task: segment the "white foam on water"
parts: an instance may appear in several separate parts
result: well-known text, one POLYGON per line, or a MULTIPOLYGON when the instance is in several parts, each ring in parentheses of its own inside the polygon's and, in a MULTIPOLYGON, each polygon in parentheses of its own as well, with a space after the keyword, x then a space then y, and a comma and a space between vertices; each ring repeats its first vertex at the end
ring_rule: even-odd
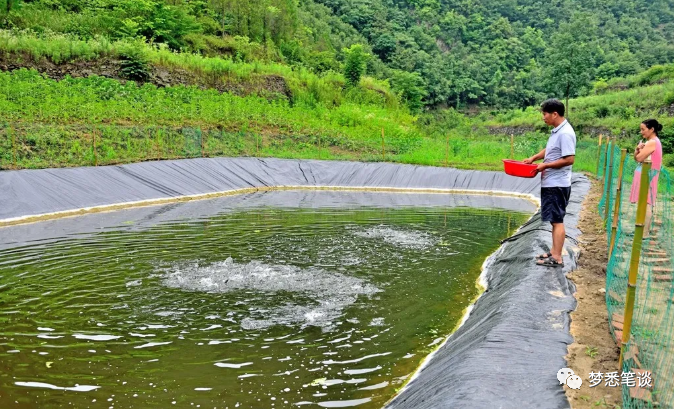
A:
POLYGON ((360 358, 350 360, 340 361, 327 360, 322 362, 322 363, 326 365, 337 364, 342 364, 355 363, 374 357, 385 356, 391 354, 391 352, 384 352, 386 353, 382 353, 367 355, 360 358))
POLYGON ((107 341, 122 338, 121 336, 107 335, 95 335, 77 334, 73 334, 73 337, 77 339, 91 340, 96 341, 107 341))
POLYGON ((203 266, 196 263, 175 265, 164 270, 163 282, 167 287, 193 291, 224 293, 247 291, 266 293, 264 297, 248 299, 243 303, 249 305, 248 314, 240 320, 241 327, 248 330, 264 329, 276 325, 294 326, 298 325, 328 328, 333 326, 333 322, 340 317, 344 308, 354 303, 360 295, 371 295, 381 290, 362 279, 313 267, 304 268, 288 265, 274 265, 253 261, 246 263, 236 263, 230 256, 225 261, 203 266), (307 299, 306 304, 299 304, 301 301, 283 302, 287 298, 287 293, 296 293, 307 299), (268 295, 277 293, 284 298, 272 308, 267 305, 255 305, 259 302, 274 302, 274 298, 268 295))
POLYGON ((383 388, 389 385, 389 381, 385 381, 377 384, 359 388, 359 390, 374 390, 383 388))
POLYGON ((316 403, 321 407, 328 408, 335 408, 352 407, 360 405, 371 401, 371 398, 362 398, 364 399, 347 400, 337 401, 332 401, 320 402, 316 403))
POLYGON ((412 249, 425 249, 436 245, 441 241, 437 238, 432 237, 429 233, 424 232, 388 227, 390 226, 380 225, 363 230, 355 231, 354 235, 368 239, 377 239, 396 246, 412 249))
POLYGON ((245 366, 251 365, 253 364, 252 362, 248 362, 239 364, 220 362, 218 362, 213 365, 220 367, 227 368, 233 368, 238 369, 245 366))
POLYGON ((374 368, 356 369, 352 370, 348 370, 342 371, 345 373, 343 374, 351 375, 355 375, 373 372, 383 368, 380 366, 378 366, 374 368))
POLYGON ((154 337, 157 335, 153 334, 147 334, 133 333, 129 333, 129 335, 137 337, 145 338, 146 337, 154 337))
POLYGON ((61 387, 46 383, 38 382, 14 382, 18 386, 33 387, 40 388, 44 388, 56 390, 62 390, 80 392, 86 392, 98 389, 101 386, 80 385, 76 385, 73 387, 61 387))
POLYGON ((44 334, 40 334, 36 336, 38 337, 36 338, 49 339, 56 339, 64 337, 62 336, 55 336, 44 334))
POLYGON ((138 346, 134 347, 135 349, 139 349, 157 346, 172 344, 172 341, 167 341, 169 342, 152 342, 148 343, 138 346))

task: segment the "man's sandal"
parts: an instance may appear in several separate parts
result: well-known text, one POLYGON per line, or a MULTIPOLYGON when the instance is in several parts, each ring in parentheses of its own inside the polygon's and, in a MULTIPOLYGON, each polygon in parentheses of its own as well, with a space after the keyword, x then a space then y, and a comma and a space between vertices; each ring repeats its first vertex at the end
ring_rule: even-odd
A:
POLYGON ((551 267, 564 267, 564 263, 562 261, 561 263, 551 257, 548 257, 550 258, 540 260, 535 263, 540 266, 551 267))
POLYGON ((553 257, 552 256, 552 252, 551 254, 550 252, 536 256, 537 261, 538 260, 542 260, 553 257))

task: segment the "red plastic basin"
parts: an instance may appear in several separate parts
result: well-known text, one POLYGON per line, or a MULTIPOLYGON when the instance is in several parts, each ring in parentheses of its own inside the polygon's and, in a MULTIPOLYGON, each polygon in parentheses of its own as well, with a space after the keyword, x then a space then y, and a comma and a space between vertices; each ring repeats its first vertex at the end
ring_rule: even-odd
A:
POLYGON ((538 173, 536 164, 526 164, 522 162, 513 160, 503 159, 504 166, 504 170, 506 174, 513 176, 525 178, 531 178, 535 177, 538 173))

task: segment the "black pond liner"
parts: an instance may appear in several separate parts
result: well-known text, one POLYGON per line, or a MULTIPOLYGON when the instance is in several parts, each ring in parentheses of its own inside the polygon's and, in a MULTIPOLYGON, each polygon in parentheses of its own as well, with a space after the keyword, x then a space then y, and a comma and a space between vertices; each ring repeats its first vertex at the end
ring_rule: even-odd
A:
MULTIPOLYGON (((407 386, 388 404, 386 408, 567 408, 569 404, 556 377, 557 371, 566 365, 567 345, 573 342, 569 329, 569 314, 576 306, 573 286, 564 275, 575 268, 578 255, 577 239, 581 232, 577 228, 581 204, 589 188, 589 180, 575 173, 572 183, 572 194, 565 221, 567 236, 564 270, 534 266, 534 256, 550 249, 550 224, 541 222, 538 212, 496 251, 485 264, 483 275, 488 287, 477 301, 463 325, 434 353, 428 358, 407 386)), ((540 196, 540 180, 510 177, 502 173, 380 163, 244 158, 207 158, 199 159, 147 162, 117 166, 10 171, 0 171, 0 226, 123 207, 154 204, 180 197, 198 198, 213 195, 279 188, 336 188, 374 190, 412 190, 420 193, 441 192, 506 194, 536 199, 540 196)), ((0 228, 0 243, 26 243, 64 231, 64 223, 60 223, 56 233, 41 229, 51 223, 27 224, 0 228)), ((107 213, 107 218, 114 219, 114 213, 107 213)))

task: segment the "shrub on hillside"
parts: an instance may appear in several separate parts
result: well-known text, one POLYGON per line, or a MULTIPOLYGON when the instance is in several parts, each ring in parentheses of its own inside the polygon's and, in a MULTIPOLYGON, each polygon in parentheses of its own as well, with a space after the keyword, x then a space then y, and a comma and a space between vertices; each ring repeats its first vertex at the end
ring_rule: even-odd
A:
POLYGON ((406 103, 410 110, 415 113, 420 112, 423 106, 423 98, 427 95, 425 82, 421 76, 417 73, 411 73, 403 71, 396 71, 392 80, 392 89, 399 95, 401 100, 406 103))
POLYGON ((664 104, 665 106, 669 106, 674 104, 674 91, 673 91, 666 94, 664 100, 664 104))
POLYGON ((120 51, 121 67, 121 76, 124 78, 135 81, 146 81, 150 78, 151 70, 147 58, 141 49, 134 48, 129 48, 121 52, 120 51))
POLYGON ((661 142, 664 154, 674 154, 674 129, 671 127, 664 127, 662 131, 658 135, 661 142))
POLYGON ((663 164, 666 166, 670 168, 674 168, 674 154, 665 154, 663 157, 663 164))
POLYGON ((367 62, 371 56, 365 52, 361 44, 355 44, 350 47, 343 50, 346 56, 344 67, 344 74, 348 87, 354 87, 358 85, 361 78, 365 73, 367 62))
POLYGON ((609 107, 602 105, 594 108, 596 118, 604 118, 610 115, 610 111, 609 107))
POLYGON ((598 95, 602 94, 607 91, 609 87, 607 82, 603 79, 601 79, 593 83, 593 94, 598 95))
POLYGON ((670 79, 674 78, 674 64, 670 64, 668 65, 655 65, 643 72, 633 77, 630 82, 630 86, 640 86, 651 85, 657 83, 666 81, 670 79))

